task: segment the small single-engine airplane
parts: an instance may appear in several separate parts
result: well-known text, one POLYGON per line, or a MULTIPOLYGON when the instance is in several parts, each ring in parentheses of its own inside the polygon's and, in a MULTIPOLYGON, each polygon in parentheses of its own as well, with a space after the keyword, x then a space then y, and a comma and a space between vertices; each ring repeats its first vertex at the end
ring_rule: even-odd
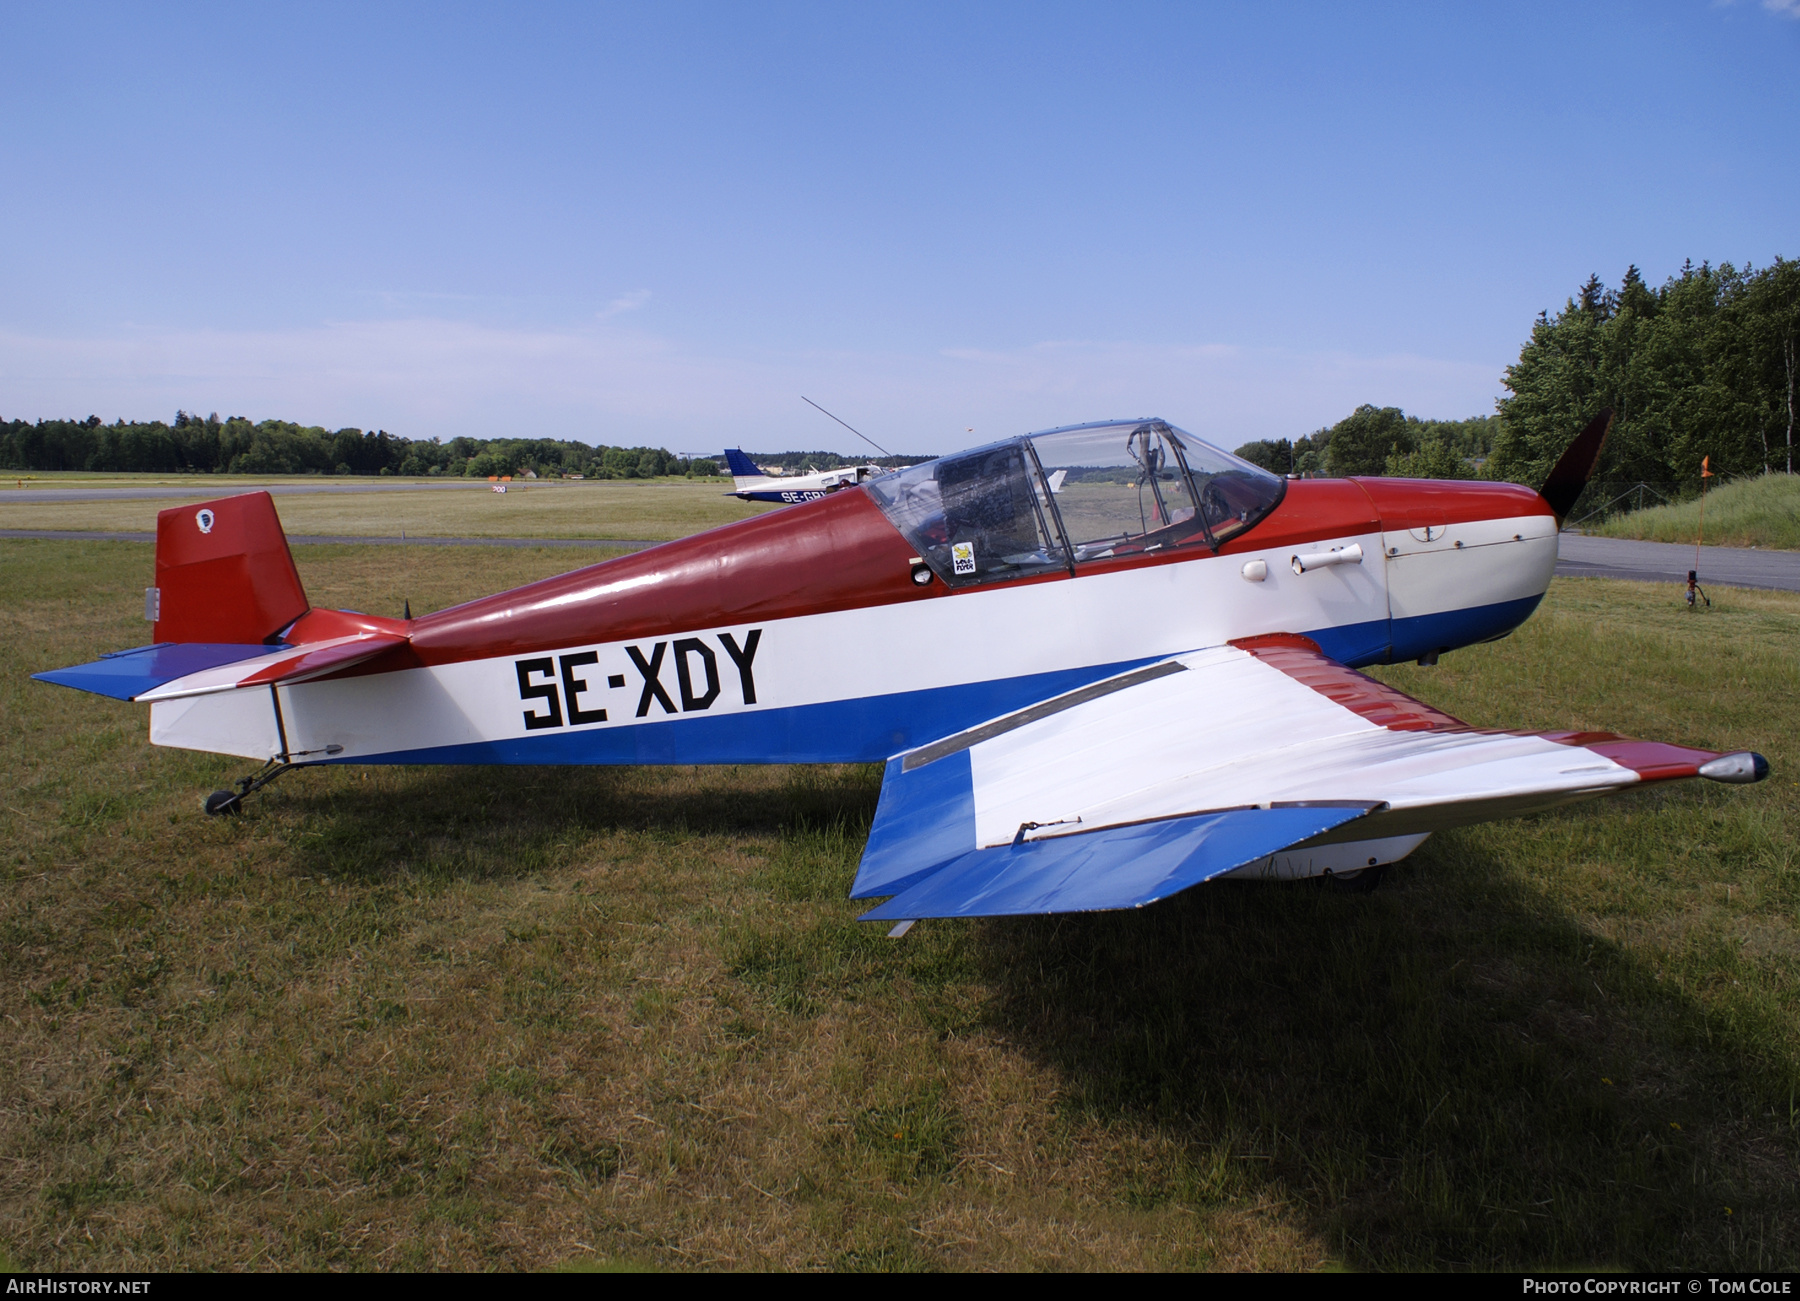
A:
POLYGON ((724 454, 734 482, 734 489, 728 494, 745 500, 783 504, 795 504, 812 501, 845 488, 857 486, 887 472, 884 468, 874 465, 847 466, 804 475, 784 476, 768 476, 740 449, 726 449, 724 454))
POLYGON ((904 929, 914 918, 1049 913, 1143 906, 1215 877, 1332 877, 1343 889, 1365 888, 1436 830, 1535 811, 1676 777, 1756 782, 1767 761, 1594 732, 1511 732, 1476 729, 1355 671, 1356 666, 1419 659, 1507 635, 1537 607, 1553 576, 1559 524, 1592 472, 1611 421, 1605 412, 1574 440, 1539 492, 1509 484, 1382 479, 1282 480, 1157 419, 1084 425, 1014 438, 897 471, 850 490, 417 618, 391 619, 309 606, 269 495, 255 492, 161 512, 148 610, 156 642, 38 678, 151 705, 151 743, 265 760, 263 770, 208 798, 208 812, 225 812, 287 768, 317 764, 884 762, 884 786, 851 895, 887 900, 864 915, 904 929))

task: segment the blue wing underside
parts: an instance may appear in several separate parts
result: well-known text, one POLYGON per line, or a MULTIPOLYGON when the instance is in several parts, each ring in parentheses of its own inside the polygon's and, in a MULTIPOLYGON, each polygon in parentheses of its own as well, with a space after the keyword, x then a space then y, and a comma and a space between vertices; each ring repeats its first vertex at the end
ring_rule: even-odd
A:
POLYGON ((1045 839, 1016 838, 1013 843, 977 849, 971 746, 908 765, 908 755, 890 759, 872 832, 851 895, 858 899, 892 896, 863 916, 870 921, 1039 914, 1141 907, 1365 816, 1374 806, 1366 803, 1215 810, 1045 839))
POLYGON ((969 851, 916 875, 904 890, 863 915, 867 921, 898 921, 929 917, 1007 916, 1124 909, 1145 906, 1365 816, 1377 805, 1348 804, 1223 810, 969 851))

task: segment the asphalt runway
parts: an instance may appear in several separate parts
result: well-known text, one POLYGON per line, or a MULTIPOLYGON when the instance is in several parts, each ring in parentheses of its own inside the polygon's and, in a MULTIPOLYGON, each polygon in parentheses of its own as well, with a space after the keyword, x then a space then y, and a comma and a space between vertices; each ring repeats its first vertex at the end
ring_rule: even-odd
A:
MULTIPOLYGON (((1560 535, 1557 575, 1685 584, 1688 571, 1695 568, 1695 547, 1687 545, 1595 537, 1566 532, 1560 535)), ((1800 592, 1800 552, 1771 550, 1701 547, 1697 573, 1700 586, 1737 587, 1800 592)))
MULTIPOLYGON (((156 486, 109 488, 0 488, 0 502, 33 503, 62 503, 104 501, 203 499, 265 490, 275 496, 319 494, 489 489, 493 486, 485 480, 460 479, 440 482, 362 480, 351 481, 322 478, 296 483, 211 485, 199 481, 194 487, 156 486)), ((546 481, 514 481, 511 486, 523 487, 546 481)))
MULTIPOLYGON (((632 540, 487 537, 413 537, 354 535, 288 535, 287 541, 292 545, 338 544, 472 547, 477 546, 573 548, 605 548, 639 550, 661 545, 667 540, 632 540)), ((154 532, 126 532, 0 529, 0 539, 65 540, 90 540, 153 543, 156 539, 154 532)))
MULTIPOLYGON (((1565 532, 1560 537, 1557 576, 1606 578, 1630 581, 1685 584, 1687 572, 1695 564, 1693 546, 1593 537, 1565 532)), ((1800 592, 1800 552, 1702 547, 1698 576, 1702 586, 1736 587, 1800 592)), ((358 535, 290 535, 290 544, 541 547, 640 550, 662 544, 656 540, 374 536, 358 535)), ((0 529, 0 539, 87 540, 154 542, 155 533, 0 529)))

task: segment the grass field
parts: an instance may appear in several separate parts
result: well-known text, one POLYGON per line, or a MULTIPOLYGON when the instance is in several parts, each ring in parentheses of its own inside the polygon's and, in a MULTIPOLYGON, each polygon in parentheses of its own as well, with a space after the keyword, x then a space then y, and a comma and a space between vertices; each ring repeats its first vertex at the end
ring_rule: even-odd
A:
MULTIPOLYGON (((246 765, 146 746, 144 710, 27 681, 27 673, 138 642, 151 548, 139 544, 0 542, 0 855, 9 876, 0 915, 0 1251, 22 1269, 535 1268, 599 1261, 680 1267, 933 1268, 1688 1267, 1791 1270, 1800 1259, 1800 745, 1800 597, 1733 590, 1695 616, 1654 586, 1558 580, 1542 610, 1512 639, 1381 676, 1479 725, 1601 728, 1770 756, 1775 776, 1752 789, 1690 783, 1436 837, 1366 899, 1299 886, 1211 886, 1135 914, 919 925, 900 942, 859 924, 845 894, 877 796, 875 768, 336 769, 288 774, 234 820, 205 820, 198 799, 246 765)), ((417 553, 407 587, 418 611, 564 568, 566 551, 417 553)), ((385 611, 400 598, 391 550, 311 546, 298 559, 315 602, 385 611)))
MULTIPOLYGON (((1734 482, 1709 491, 1705 501, 1704 542, 1714 546, 1800 549, 1800 475, 1772 474, 1734 482)), ((1601 523, 1583 526, 1584 531, 1604 536, 1694 544, 1702 526, 1700 504, 1698 500, 1679 504, 1654 507, 1619 515, 1601 523)))
MULTIPOLYGON (((776 508, 725 496, 724 480, 671 480, 513 483, 505 495, 490 492, 485 482, 426 491, 322 493, 276 497, 276 507, 289 534, 451 536, 670 540, 776 508)), ((46 503, 9 502, 0 488, 0 528, 123 532, 154 531, 157 512, 180 504, 171 500, 46 503)), ((195 478, 165 480, 147 476, 129 483, 112 480, 63 484, 46 480, 29 486, 190 486, 195 478)), ((208 475, 193 499, 197 501, 263 486, 269 481, 217 482, 208 475)))

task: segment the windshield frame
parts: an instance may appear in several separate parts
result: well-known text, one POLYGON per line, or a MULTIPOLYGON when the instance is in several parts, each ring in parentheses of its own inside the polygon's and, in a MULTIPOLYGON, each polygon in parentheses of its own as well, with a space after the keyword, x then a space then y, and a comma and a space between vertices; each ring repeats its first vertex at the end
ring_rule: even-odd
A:
POLYGON ((1215 443, 1178 427, 1159 417, 1144 417, 1139 419, 1108 419, 1033 431, 1024 436, 1028 444, 1039 438, 1111 428, 1123 430, 1149 427, 1162 436, 1176 449, 1178 460, 1193 500, 1199 505, 1204 491, 1189 460, 1189 452, 1203 450, 1207 457, 1216 458, 1222 463, 1221 470, 1210 473, 1209 480, 1229 471, 1243 472, 1249 479, 1270 481, 1274 488, 1259 512, 1240 527, 1219 536, 1203 509, 1197 513, 1205 539, 1215 556, 1225 546, 1248 533, 1279 508, 1287 493, 1288 479, 1226 451, 1215 443))
POLYGON ((1024 445, 1035 479, 1036 494, 1040 515, 1047 515, 1049 522, 1053 524, 1070 576, 1075 574, 1075 551, 1060 512, 1054 500, 1055 494, 1050 490, 1049 482, 1030 436, 1025 436, 1021 440, 1024 445), (1043 510, 1046 504, 1049 511, 1043 510))
POLYGON ((1026 435, 1043 474, 1075 563, 1081 564, 1203 543, 1214 546, 1183 450, 1168 423, 1153 419, 1127 422, 1109 421, 1026 435), (1116 482, 1121 469, 1135 480, 1135 517, 1111 518, 1122 504, 1117 502, 1092 519, 1094 501, 1087 495, 1097 483, 1116 482), (1175 492, 1183 493, 1190 508, 1179 521, 1168 503, 1175 492), (1071 515, 1071 498, 1080 498, 1082 521, 1079 525, 1071 515), (1120 531, 1091 535, 1095 525, 1120 526, 1120 531), (1074 476, 1056 486, 1064 474, 1074 476))
MULTIPOLYGON (((1152 540, 1161 529, 1140 535, 1126 555, 1145 554, 1165 548, 1177 550, 1204 542, 1215 556, 1234 538, 1243 535, 1276 509, 1285 496, 1287 481, 1157 417, 1137 419, 1096 421, 1035 431, 1024 436, 1049 484, 1042 441, 1109 433, 1123 438, 1128 450, 1142 436, 1151 435, 1173 452, 1174 470, 1195 509, 1193 524, 1182 536, 1152 540), (1257 485, 1249 497, 1259 500, 1245 512, 1232 519, 1232 493, 1221 494, 1215 486, 1226 477, 1257 485)), ((1064 508, 1053 492, 1051 497, 1072 563, 1085 565, 1116 557, 1109 552, 1084 556, 1085 544, 1078 546, 1062 517, 1064 508)), ((1152 474, 1148 480, 1140 479, 1140 489, 1147 484, 1155 496, 1158 515, 1169 518, 1162 479, 1152 474)))
MULTIPOLYGON (((1039 563, 973 573, 958 573, 918 529, 929 516, 915 516, 916 508, 895 495, 883 475, 862 485, 894 526, 914 545, 926 565, 952 590, 1062 575, 1077 577, 1080 569, 1114 560, 1129 562, 1158 554, 1174 557, 1202 541, 1213 555, 1258 524, 1277 508, 1287 492, 1285 480, 1155 416, 1138 420, 1105 420, 1039 430, 949 453, 895 472, 895 477, 912 479, 928 467, 1014 447, 1020 448, 1038 533, 1048 548, 1039 563), (1152 433, 1173 449, 1176 468, 1193 507, 1194 530, 1181 538, 1162 541, 1115 556, 1110 552, 1089 557, 1080 556, 1037 447, 1037 439, 1115 429, 1128 438, 1140 432, 1152 433), (1206 494, 1221 475, 1239 472, 1268 489, 1258 513, 1223 535, 1206 513, 1206 494), (1206 471, 1204 490, 1191 458, 1197 455, 1203 463, 1219 465, 1206 471)), ((1150 486, 1157 495, 1159 513, 1167 518, 1169 511, 1154 477, 1150 486)), ((1140 536, 1151 539, 1159 529, 1140 536)), ((1225 526, 1239 523, 1227 518, 1225 526)))

